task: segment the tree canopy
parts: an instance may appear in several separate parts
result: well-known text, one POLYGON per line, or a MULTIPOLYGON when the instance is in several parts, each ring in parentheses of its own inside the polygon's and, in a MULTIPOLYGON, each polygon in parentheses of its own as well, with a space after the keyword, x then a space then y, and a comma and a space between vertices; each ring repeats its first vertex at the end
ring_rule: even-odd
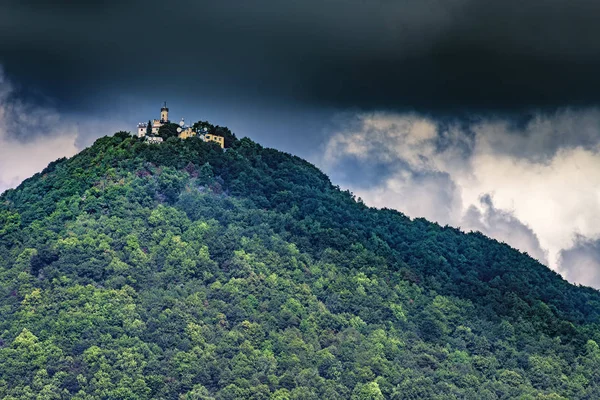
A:
POLYGON ((600 399, 600 292, 572 285, 530 257, 485 236, 408 217, 394 210, 369 208, 349 192, 338 189, 318 168, 295 156, 264 147, 248 139, 229 138, 228 152, 197 138, 167 140, 159 146, 151 146, 122 132, 99 140, 73 158, 57 160, 18 187, 0 194, 0 397, 7 399, 366 399, 600 399))
POLYGON ((175 123, 165 123, 159 128, 158 132, 158 136, 159 136, 165 140, 166 140, 171 137, 178 137, 177 127, 179 129, 179 125, 175 123))

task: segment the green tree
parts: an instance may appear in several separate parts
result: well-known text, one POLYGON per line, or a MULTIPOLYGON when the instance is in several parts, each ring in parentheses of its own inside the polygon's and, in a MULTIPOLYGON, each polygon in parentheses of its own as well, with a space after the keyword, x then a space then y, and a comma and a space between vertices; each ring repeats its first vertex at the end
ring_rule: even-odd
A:
POLYGON ((179 127, 179 125, 174 123, 165 123, 159 128, 158 132, 158 136, 162 137, 165 141, 166 140, 172 137, 178 137, 178 133, 177 130, 179 127))
POLYGON ((357 384, 353 391, 351 399, 354 400, 384 400, 385 398, 377 382, 374 381, 366 384, 357 384))
POLYGON ((410 219, 394 210, 368 208, 347 191, 342 191, 314 166, 297 157, 266 148, 246 138, 234 141, 227 152, 197 139, 182 141, 171 137, 160 146, 147 146, 123 133, 97 140, 94 145, 71 158, 58 160, 17 187, 0 195, 0 398, 103 398, 334 399, 545 398, 600 399, 599 351, 600 292, 589 288, 574 286, 526 255, 477 233, 467 234, 420 219, 410 219))

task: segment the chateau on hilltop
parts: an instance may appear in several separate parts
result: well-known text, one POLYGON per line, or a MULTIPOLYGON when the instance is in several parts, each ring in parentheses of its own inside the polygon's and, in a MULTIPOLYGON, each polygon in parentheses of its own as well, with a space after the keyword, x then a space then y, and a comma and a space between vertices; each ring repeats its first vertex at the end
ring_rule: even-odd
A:
MULTIPOLYGON (((137 128, 137 136, 140 138, 146 138, 147 143, 159 143, 163 141, 162 137, 157 136, 161 127, 166 124, 170 124, 169 115, 169 109, 165 103, 161 108, 160 119, 155 119, 151 121, 151 135, 148 135, 148 123, 138 123, 137 128)), ((181 139, 185 139, 199 135, 199 138, 206 142, 215 142, 219 144, 221 148, 224 148, 224 138, 225 137, 209 133, 206 127, 202 129, 195 130, 190 126, 186 124, 183 118, 182 118, 177 129, 178 137, 181 139)))
MULTIPOLYGON (((160 128, 163 125, 170 122, 168 118, 169 110, 165 102, 161 110, 160 119, 155 119, 151 121, 152 127, 151 132, 153 135, 157 135, 160 128)), ((138 137, 142 138, 146 136, 148 127, 148 123, 139 123, 137 127, 137 132, 138 137)))

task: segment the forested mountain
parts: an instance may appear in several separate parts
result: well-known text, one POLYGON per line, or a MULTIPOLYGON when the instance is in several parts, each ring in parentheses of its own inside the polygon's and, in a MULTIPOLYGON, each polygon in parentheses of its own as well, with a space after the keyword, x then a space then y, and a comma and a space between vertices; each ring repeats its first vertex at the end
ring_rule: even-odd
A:
POLYGON ((397 211, 371 209, 331 183, 317 168, 297 157, 260 146, 248 139, 233 140, 227 151, 193 137, 183 142, 173 137, 160 145, 149 145, 125 133, 103 138, 71 159, 60 159, 16 188, 0 195, 0 397, 6 399, 377 399, 600 399, 600 291, 571 285, 532 258, 478 233, 466 233, 419 219, 412 220, 397 211))

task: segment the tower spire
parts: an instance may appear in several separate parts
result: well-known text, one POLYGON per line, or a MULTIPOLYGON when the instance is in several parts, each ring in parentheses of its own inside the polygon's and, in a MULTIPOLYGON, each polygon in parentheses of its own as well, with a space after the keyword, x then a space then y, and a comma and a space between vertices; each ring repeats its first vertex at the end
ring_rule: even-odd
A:
POLYGON ((161 109, 161 123, 167 123, 169 122, 168 115, 169 110, 167 106, 167 102, 165 101, 162 108, 161 109))

